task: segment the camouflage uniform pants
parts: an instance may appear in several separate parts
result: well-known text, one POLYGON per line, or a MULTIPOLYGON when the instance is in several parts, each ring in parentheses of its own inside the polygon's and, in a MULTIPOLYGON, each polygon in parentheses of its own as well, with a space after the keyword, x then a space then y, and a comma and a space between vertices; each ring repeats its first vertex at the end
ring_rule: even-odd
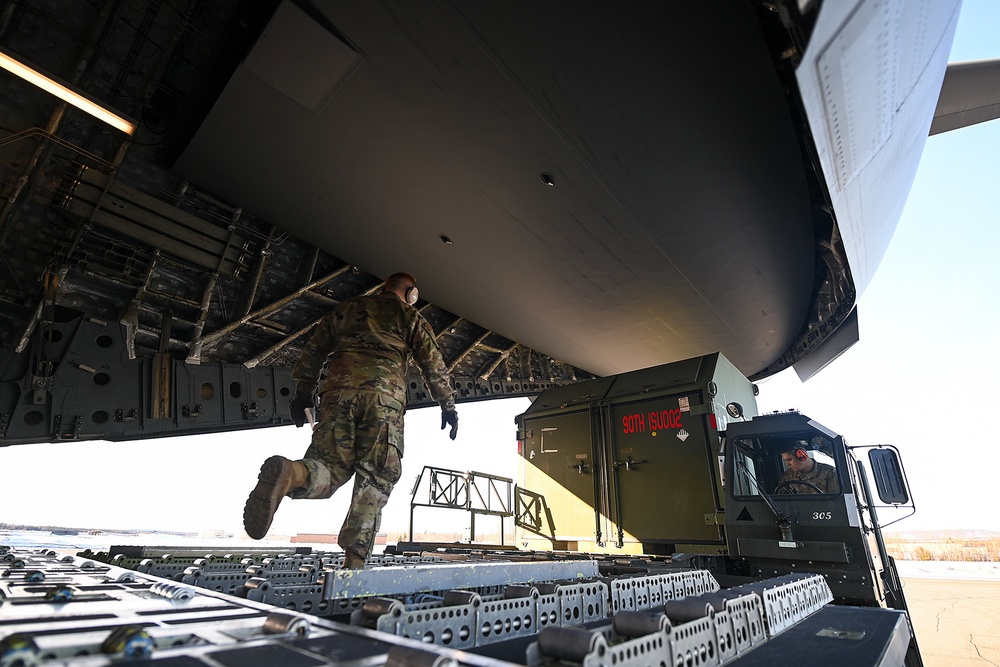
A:
POLYGON ((310 471, 307 486, 288 493, 292 498, 329 498, 354 475, 355 479, 351 506, 338 537, 338 544, 345 550, 367 559, 371 552, 380 523, 381 512, 401 474, 403 411, 402 404, 377 392, 348 390, 326 392, 321 396, 318 423, 313 433, 312 442, 302 461, 310 471))

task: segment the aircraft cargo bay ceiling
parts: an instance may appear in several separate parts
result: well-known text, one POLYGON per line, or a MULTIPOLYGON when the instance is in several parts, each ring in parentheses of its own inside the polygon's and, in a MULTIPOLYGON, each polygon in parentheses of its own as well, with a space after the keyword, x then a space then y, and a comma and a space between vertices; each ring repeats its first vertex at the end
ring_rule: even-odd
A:
POLYGON ((805 326, 816 283, 817 224, 828 239, 829 216, 817 217, 788 85, 776 69, 795 47, 778 14, 745 2, 686 3, 464 2, 401 3, 283 2, 228 82, 176 164, 177 171, 317 246, 335 251, 377 276, 407 266, 433 303, 580 368, 603 376, 721 349, 747 375, 766 369, 787 351, 805 326))
MULTIPOLYGON (((131 137, 4 71, 0 73, 0 301, 0 339, 7 361, 39 341, 53 345, 51 326, 77 321, 122 323, 122 335, 96 339, 131 359, 166 354, 178 362, 290 367, 318 319, 341 299, 378 289, 382 278, 399 269, 415 274, 426 301, 419 302, 467 399, 536 393, 544 387, 721 351, 746 375, 769 376, 807 354, 841 323, 853 309, 855 291, 801 110, 793 71, 815 17, 793 2, 603 3, 549 2, 174 2, 7 2, 0 13, 0 53, 15 57, 137 122, 131 137)), ((45 377, 43 353, 33 356, 35 379, 45 377)), ((427 403, 418 389, 409 404, 427 403)))

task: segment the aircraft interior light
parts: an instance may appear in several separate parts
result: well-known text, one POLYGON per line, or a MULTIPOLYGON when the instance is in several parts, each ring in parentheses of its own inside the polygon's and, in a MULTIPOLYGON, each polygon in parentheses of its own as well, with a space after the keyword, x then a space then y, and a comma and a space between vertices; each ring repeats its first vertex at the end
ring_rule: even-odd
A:
POLYGON ((0 50, 0 67, 46 91, 89 114, 130 135, 135 131, 135 124, 85 96, 82 92, 75 91, 66 84, 61 83, 49 77, 21 62, 7 52, 0 50))
POLYGON ((547 186, 551 187, 555 187, 555 182, 553 178, 550 174, 544 172, 540 174, 540 178, 547 186))

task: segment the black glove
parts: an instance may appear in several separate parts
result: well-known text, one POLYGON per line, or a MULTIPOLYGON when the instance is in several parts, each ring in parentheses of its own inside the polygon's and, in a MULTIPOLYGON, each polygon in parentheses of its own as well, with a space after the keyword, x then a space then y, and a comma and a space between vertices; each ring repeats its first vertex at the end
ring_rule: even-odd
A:
POLYGON ((456 409, 446 409, 442 408, 442 414, 441 429, 443 430, 448 425, 452 426, 449 434, 450 440, 455 440, 458 432, 458 417, 456 409))
POLYGON ((314 407, 314 405, 311 397, 296 395, 290 402, 289 406, 291 419, 299 429, 305 424, 306 420, 305 410, 314 407))

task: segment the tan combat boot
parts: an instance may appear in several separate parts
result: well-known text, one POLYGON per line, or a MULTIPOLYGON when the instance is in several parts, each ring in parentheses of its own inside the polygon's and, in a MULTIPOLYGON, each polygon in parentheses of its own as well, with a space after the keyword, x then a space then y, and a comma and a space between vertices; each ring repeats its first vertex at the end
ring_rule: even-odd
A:
POLYGON ((288 492, 306 485, 308 481, 308 468, 300 461, 292 461, 281 456, 272 456, 265 461, 261 468, 256 486, 250 494, 244 508, 244 526, 248 535, 254 539, 261 539, 267 534, 276 511, 282 499, 288 492))

